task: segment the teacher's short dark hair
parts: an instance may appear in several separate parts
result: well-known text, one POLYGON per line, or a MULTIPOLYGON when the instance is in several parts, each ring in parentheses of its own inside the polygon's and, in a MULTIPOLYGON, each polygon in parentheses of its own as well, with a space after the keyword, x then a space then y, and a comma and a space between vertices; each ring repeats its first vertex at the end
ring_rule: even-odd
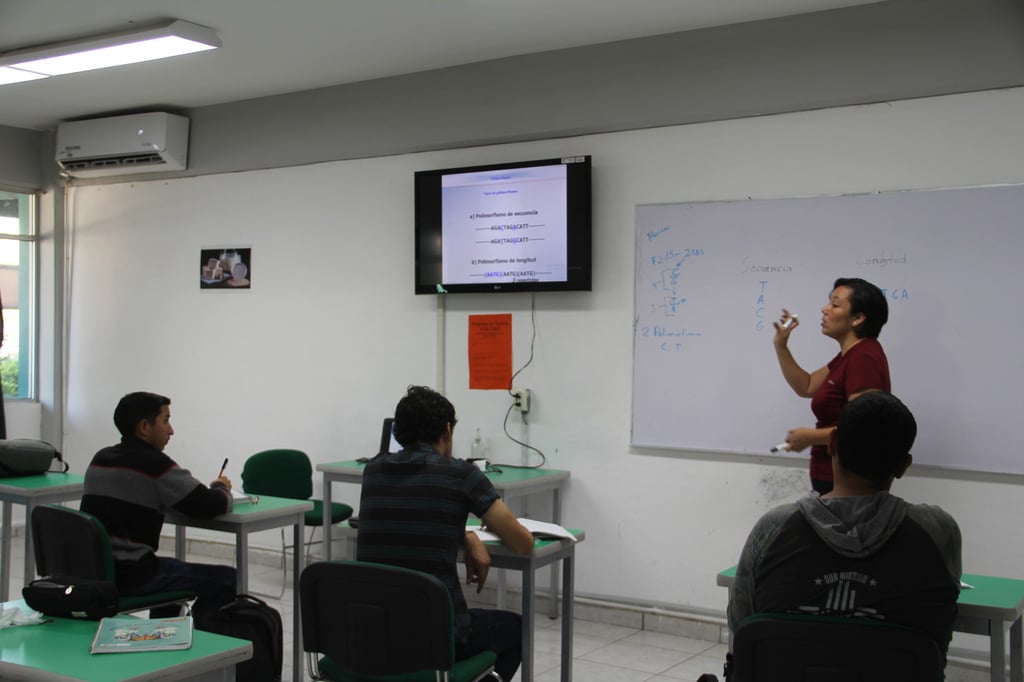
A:
POLYGON ((168 397, 149 392, 133 392, 122 397, 115 409, 113 416, 113 420, 122 437, 134 437, 136 427, 140 421, 145 420, 151 422, 159 416, 164 405, 170 405, 171 401, 168 397))
POLYGON ((907 406, 895 396, 883 391, 870 391, 859 396, 845 405, 841 411, 837 425, 836 444, 839 462, 843 469, 878 483, 884 483, 899 470, 913 446, 917 431, 916 420, 907 406))
POLYGON ((843 286, 851 290, 849 298, 851 315, 864 314, 866 319, 863 324, 855 328, 855 333, 858 338, 877 338, 888 319, 888 304, 885 296, 879 287, 861 278, 839 278, 834 282, 833 289, 843 286))

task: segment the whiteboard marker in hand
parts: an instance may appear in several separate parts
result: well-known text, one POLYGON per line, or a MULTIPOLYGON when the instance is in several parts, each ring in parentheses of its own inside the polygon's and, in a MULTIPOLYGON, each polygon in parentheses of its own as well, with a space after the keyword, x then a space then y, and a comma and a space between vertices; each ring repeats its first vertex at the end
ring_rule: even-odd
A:
POLYGON ((783 330, 785 330, 792 326, 794 322, 797 318, 798 314, 794 313, 787 318, 781 325, 780 328, 783 330))
POLYGON ((782 451, 789 451, 790 447, 787 442, 783 442, 771 448, 770 452, 774 453, 782 451))

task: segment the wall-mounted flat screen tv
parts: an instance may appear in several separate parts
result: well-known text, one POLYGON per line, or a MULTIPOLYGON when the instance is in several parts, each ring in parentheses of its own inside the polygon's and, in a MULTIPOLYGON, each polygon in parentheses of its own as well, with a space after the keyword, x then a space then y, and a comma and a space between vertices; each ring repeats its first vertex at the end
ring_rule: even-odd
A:
POLYGON ((591 156, 561 158, 415 172, 415 294, 497 292, 590 291, 592 286, 591 255, 591 156))

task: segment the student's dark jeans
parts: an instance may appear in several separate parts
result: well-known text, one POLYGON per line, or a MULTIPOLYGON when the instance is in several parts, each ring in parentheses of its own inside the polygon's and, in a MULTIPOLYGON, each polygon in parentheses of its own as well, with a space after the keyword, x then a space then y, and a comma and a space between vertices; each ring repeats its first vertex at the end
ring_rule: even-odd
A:
POLYGON ((462 659, 487 650, 495 652, 497 658, 495 670, 505 682, 511 680, 520 666, 522 654, 521 646, 522 626, 521 616, 514 612, 499 610, 469 608, 471 626, 469 639, 465 646, 456 646, 456 659, 462 659))
MULTIPOLYGON (((194 591, 198 595, 192 609, 194 615, 199 616, 211 612, 232 601, 236 595, 236 570, 233 566, 190 563, 171 558, 159 557, 159 571, 153 578, 129 590, 120 590, 126 596, 144 595, 159 592, 182 590, 194 591)), ((154 618, 172 617, 178 615, 178 607, 173 606, 150 610, 150 616, 154 618)))

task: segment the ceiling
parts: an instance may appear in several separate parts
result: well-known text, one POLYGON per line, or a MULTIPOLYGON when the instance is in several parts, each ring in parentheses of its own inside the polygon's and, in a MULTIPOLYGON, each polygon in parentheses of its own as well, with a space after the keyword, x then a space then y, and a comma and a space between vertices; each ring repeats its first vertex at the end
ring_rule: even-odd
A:
POLYGON ((391 76, 511 56, 873 3, 880 0, 295 0, 286 3, 257 0, 1 0, 0 5, 0 53, 39 44, 128 29, 174 17, 215 29, 224 48, 160 61, 0 86, 0 125, 41 130, 52 128, 60 120, 136 109, 165 107, 186 109, 391 76))

